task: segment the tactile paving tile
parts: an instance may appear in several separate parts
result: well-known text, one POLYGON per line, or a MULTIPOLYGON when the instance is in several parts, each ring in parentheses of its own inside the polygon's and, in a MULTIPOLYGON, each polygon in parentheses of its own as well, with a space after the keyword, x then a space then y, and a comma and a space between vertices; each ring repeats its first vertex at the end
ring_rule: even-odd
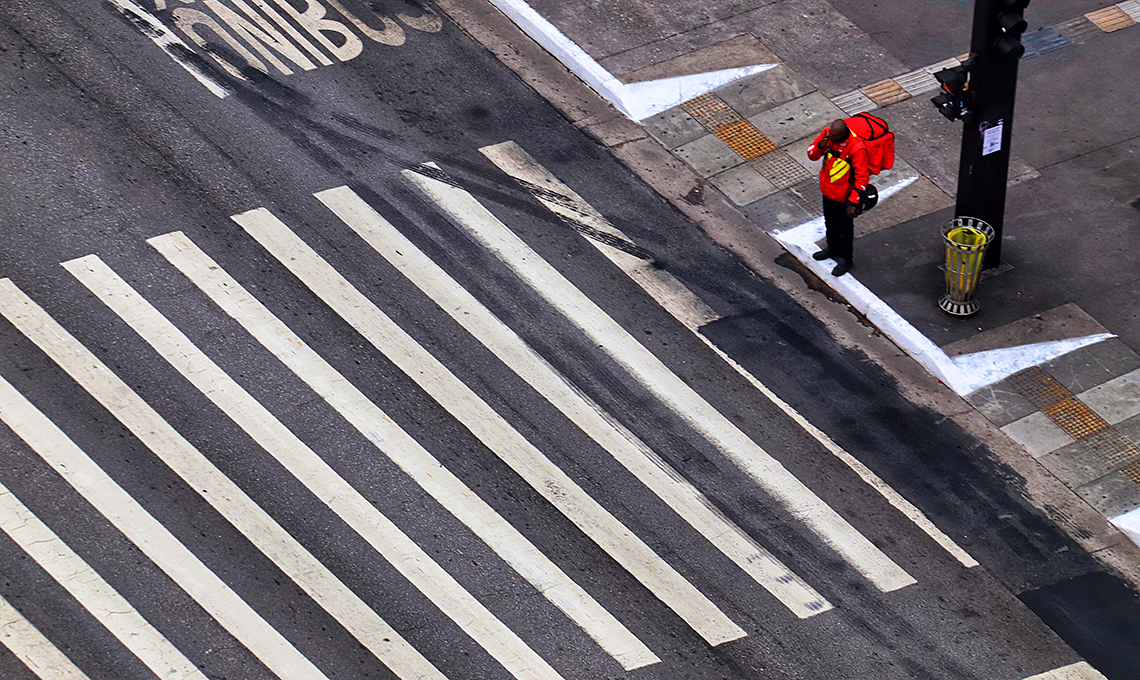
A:
POLYGON ((1119 472, 1134 483, 1140 485, 1140 461, 1136 461, 1120 468, 1119 467, 1119 472))
POLYGON ((1083 16, 1057 24, 1054 27, 1060 35, 1069 39, 1072 43, 1079 44, 1086 42, 1090 38, 1102 34, 1102 31, 1093 23, 1083 16))
POLYGON ((1138 447, 1114 429, 1106 429, 1082 440, 1082 446, 1087 450, 1095 454, 1112 467, 1118 468, 1140 462, 1140 447, 1138 447))
POLYGON ((957 58, 953 57, 924 67, 925 70, 932 74, 936 73, 944 69, 957 67, 961 65, 961 61, 957 58))
POLYGON ((1043 413, 1051 419, 1063 430, 1075 439, 1081 439, 1085 438, 1109 428, 1109 424, 1076 397, 1070 397, 1062 401, 1042 409, 1043 413))
POLYGON ((684 102, 680 106, 710 132, 714 133, 723 128, 742 122, 746 122, 744 118, 734 110, 719 96, 709 93, 684 102))
POLYGON ((1112 32, 1130 26, 1134 25, 1138 22, 1130 16, 1118 6, 1114 5, 1100 10, 1088 13, 1084 16, 1104 32, 1112 32))
POLYGON ((843 111, 849 116, 853 116, 857 114, 874 110, 879 107, 872 100, 859 90, 853 90, 853 91, 843 94, 831 99, 832 103, 843 111))
POLYGON ((752 123, 744 118, 717 95, 709 93, 684 102, 679 106, 746 161, 755 159, 776 149, 776 145, 768 138, 752 123))
POLYGON ((881 107, 907 99, 912 96, 896 82, 890 78, 860 89, 861 91, 877 105, 881 107))
POLYGON ((1073 397, 1072 393, 1043 369, 1039 367, 1032 367, 1016 374, 1009 379, 1012 386, 1036 408, 1043 411, 1073 397))
POLYGON ((938 89, 940 85, 936 78, 927 69, 919 69, 909 73, 894 77, 893 80, 909 94, 915 96, 933 90, 938 89))
POLYGON ((1037 31, 1026 34, 1022 37, 1022 42, 1026 49, 1023 59, 1030 58, 1070 44, 1070 40, 1062 35, 1053 27, 1046 27, 1037 31))
POLYGON ((1136 21, 1140 23, 1140 0, 1127 0, 1124 2, 1118 3, 1117 6, 1118 7, 1136 21))
POLYGON ((714 134, 743 158, 747 160, 753 160, 776 149, 775 144, 758 130, 755 125, 745 119, 717 130, 714 134))
POLYGON ((766 154, 752 161, 751 165, 765 178, 769 180, 777 189, 782 190, 795 185, 806 179, 810 179, 812 175, 805 167, 796 161, 786 152, 782 150, 777 150, 766 154))

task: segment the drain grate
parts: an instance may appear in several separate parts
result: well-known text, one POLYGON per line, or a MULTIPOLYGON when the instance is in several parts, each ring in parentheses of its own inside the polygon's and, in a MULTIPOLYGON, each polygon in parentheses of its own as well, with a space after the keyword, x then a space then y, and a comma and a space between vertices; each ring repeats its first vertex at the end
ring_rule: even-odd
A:
POLYGON ((797 162, 786 152, 781 149, 765 154, 751 162, 752 167, 758 171, 763 177, 771 182, 779 191, 793 186, 806 179, 810 179, 812 175, 804 166, 797 162))
POLYGON ((1085 438, 1109 428, 1109 424, 1082 402, 1073 396, 1043 409, 1043 412, 1063 430, 1075 439, 1085 438))

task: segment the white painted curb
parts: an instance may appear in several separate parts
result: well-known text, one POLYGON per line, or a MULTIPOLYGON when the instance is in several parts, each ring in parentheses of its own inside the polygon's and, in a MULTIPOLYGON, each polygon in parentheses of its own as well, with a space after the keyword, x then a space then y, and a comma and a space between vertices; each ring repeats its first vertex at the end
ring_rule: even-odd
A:
POLYGON ((1140 507, 1129 512, 1108 520, 1136 544, 1140 546, 1140 507))
MULTIPOLYGON (((938 379, 962 396, 999 381, 1029 367, 1046 362, 1080 348, 1115 336, 1107 333, 1078 338, 1001 349, 949 358, 945 352, 849 273, 839 277, 830 276, 832 264, 814 260, 811 255, 820 249, 814 244, 825 236, 824 221, 821 217, 795 227, 773 233, 773 237, 796 258, 846 299, 849 304, 867 317, 870 322, 938 379)), ((917 179, 911 176, 880 192, 880 203, 917 179)))
POLYGON ((773 68, 778 64, 763 64, 625 85, 523 0, 489 0, 533 39, 626 116, 637 122, 740 78, 773 68))

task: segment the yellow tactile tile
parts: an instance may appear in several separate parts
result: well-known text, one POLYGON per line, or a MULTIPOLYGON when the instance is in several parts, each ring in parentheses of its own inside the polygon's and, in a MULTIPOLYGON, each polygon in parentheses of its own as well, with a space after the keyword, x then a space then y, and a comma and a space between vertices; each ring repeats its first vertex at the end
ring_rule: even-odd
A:
POLYGON ((752 160, 776 149, 776 145, 756 128, 753 124, 746 120, 742 120, 717 130, 713 133, 745 160, 752 160))
POLYGON ((682 103, 681 107, 708 130, 714 133, 723 128, 738 124, 746 120, 719 97, 713 94, 705 94, 682 103))
POLYGON ((1083 439, 1097 432, 1107 429, 1109 424, 1082 402, 1073 396, 1043 409, 1044 414, 1054 421, 1059 427, 1075 439, 1083 439))
POLYGON ((860 89, 861 91, 877 105, 881 107, 910 98, 912 96, 905 89, 892 79, 887 79, 860 89))
POLYGON ((1119 472, 1135 484, 1140 484, 1140 461, 1136 461, 1119 469, 1119 472))
POLYGON ((1112 32, 1130 26, 1135 25, 1137 22, 1119 7, 1115 5, 1099 10, 1085 14, 1085 16, 1100 29, 1105 32, 1112 32))

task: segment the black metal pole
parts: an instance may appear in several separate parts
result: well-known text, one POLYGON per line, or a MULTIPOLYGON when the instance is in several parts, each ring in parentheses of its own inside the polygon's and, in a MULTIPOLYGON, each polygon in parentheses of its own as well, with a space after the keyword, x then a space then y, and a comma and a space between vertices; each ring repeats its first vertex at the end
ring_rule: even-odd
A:
POLYGON ((956 216, 979 217, 995 229, 995 240, 989 247, 983 264, 984 268, 997 267, 1000 262, 1010 147, 1019 59, 1015 56, 1000 54, 994 45, 1001 34, 997 20, 1004 7, 1002 0, 976 0, 971 44, 970 93, 969 115, 965 115, 957 193, 956 216))

